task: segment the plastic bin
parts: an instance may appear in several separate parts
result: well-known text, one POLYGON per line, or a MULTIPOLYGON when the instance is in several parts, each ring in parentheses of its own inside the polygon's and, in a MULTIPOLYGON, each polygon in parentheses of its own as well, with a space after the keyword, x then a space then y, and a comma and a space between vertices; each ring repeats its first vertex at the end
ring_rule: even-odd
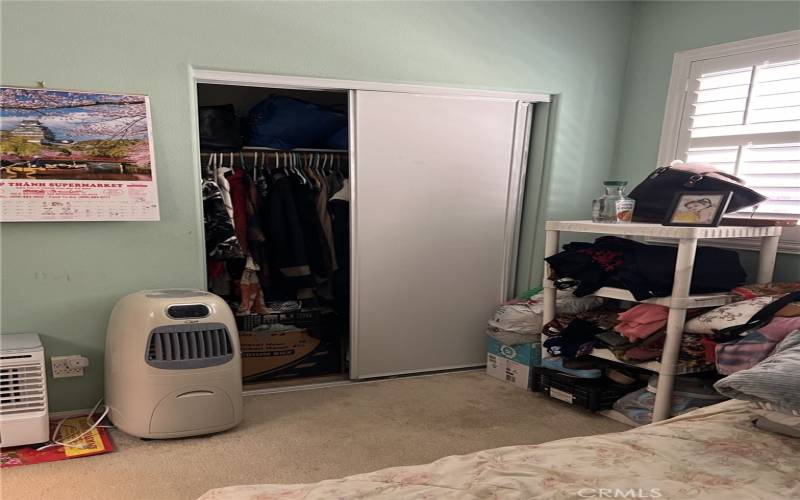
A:
POLYGON ((545 392, 553 398, 563 401, 574 406, 581 407, 593 412, 612 408, 615 401, 645 385, 644 381, 628 385, 621 385, 604 378, 598 379, 590 379, 574 377, 557 371, 545 368, 537 368, 534 374, 533 390, 545 392))

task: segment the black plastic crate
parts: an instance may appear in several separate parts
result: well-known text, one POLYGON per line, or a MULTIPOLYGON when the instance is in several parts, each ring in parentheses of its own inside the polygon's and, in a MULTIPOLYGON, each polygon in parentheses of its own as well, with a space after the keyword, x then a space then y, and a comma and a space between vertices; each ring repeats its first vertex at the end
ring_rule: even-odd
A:
POLYGON ((269 314, 258 314, 242 315, 236 316, 237 326, 240 331, 251 331, 262 325, 282 324, 293 325, 305 328, 332 324, 337 318, 336 314, 330 309, 318 309, 302 310, 269 314))
POLYGON ((533 389, 544 392, 552 397, 573 405, 593 411, 598 411, 612 408, 614 402, 626 394, 644 386, 644 382, 627 385, 617 384, 605 378, 591 379, 575 377, 570 375, 546 368, 535 368, 533 389))

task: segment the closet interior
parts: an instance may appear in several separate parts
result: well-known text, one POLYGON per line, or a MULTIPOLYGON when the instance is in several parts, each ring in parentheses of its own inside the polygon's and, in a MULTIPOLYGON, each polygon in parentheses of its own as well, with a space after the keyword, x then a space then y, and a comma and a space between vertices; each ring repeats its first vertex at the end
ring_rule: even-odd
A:
POLYGON ((349 328, 349 214, 348 93, 344 91, 314 91, 197 83, 198 117, 201 151, 202 187, 208 290, 225 299, 235 314, 240 334, 243 382, 250 386, 283 379, 298 383, 344 378, 348 368, 349 328))

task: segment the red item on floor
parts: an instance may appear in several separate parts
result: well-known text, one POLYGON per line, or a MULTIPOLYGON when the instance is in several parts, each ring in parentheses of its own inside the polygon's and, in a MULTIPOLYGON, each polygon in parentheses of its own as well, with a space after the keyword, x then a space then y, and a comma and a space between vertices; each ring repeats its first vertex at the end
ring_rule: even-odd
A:
MULTIPOLYGON (((8 448, 0 450, 0 467, 3 468, 57 461, 112 452, 113 448, 109 433, 106 428, 99 427, 94 429, 86 435, 70 444, 77 447, 66 447, 59 445, 47 448, 40 451, 35 450, 42 445, 8 448)), ((87 422, 85 416, 67 418, 59 431, 58 440, 64 442, 85 431, 90 426, 87 422)), ((50 431, 52 434, 58 422, 53 420, 50 424, 50 431)))

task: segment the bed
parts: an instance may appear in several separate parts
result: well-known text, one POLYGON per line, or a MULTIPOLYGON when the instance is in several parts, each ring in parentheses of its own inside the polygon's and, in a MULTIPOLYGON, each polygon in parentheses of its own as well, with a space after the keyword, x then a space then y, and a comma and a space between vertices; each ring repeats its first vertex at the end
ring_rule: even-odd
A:
POLYGON ((691 412, 675 418, 624 432, 566 439, 541 444, 504 447, 461 456, 449 456, 425 465, 396 467, 312 484, 235 486, 211 490, 202 496, 201 500, 362 498, 369 497, 413 499, 560 499, 583 498, 633 498, 757 500, 800 498, 800 440, 757 429, 745 402, 733 400, 691 412))

